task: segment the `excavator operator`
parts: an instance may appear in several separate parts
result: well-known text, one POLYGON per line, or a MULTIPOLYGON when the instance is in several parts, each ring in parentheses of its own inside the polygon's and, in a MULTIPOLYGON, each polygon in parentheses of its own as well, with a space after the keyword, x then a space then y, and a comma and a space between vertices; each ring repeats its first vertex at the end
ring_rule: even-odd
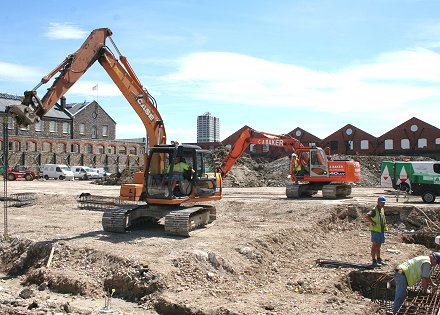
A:
MULTIPOLYGON (((174 165, 173 172, 169 175, 168 180, 171 180, 171 191, 173 192, 178 182, 182 182, 185 178, 184 174, 188 174, 188 172, 194 172, 186 162, 184 158, 180 156, 176 156, 174 160, 174 165)), ((168 165, 167 172, 168 173, 170 173, 170 165, 168 165)))
POLYGON ((291 169, 296 177, 302 175, 302 167, 300 163, 300 161, 297 155, 298 154, 292 153, 291 158, 291 169))

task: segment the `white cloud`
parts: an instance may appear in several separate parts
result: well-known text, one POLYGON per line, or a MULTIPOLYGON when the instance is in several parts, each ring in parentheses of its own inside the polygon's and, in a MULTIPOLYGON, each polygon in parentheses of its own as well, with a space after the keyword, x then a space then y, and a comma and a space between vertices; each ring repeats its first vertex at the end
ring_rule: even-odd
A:
POLYGON ((83 30, 78 26, 70 23, 50 23, 49 26, 48 30, 45 34, 46 37, 53 39, 84 39, 88 34, 89 33, 83 30))
POLYGON ((35 68, 22 65, 4 62, 0 62, 0 80, 5 80, 10 81, 14 80, 21 81, 35 81, 35 78, 41 74, 35 68))
POLYGON ((122 96, 122 94, 116 85, 112 83, 97 82, 87 81, 78 81, 68 91, 70 95, 74 95, 89 96, 95 98, 98 96, 106 97, 111 96, 122 96), (92 89, 97 85, 97 89, 92 89))
POLYGON ((325 72, 287 64, 282 64, 238 54, 221 52, 195 53, 180 60, 180 67, 177 72, 162 78, 166 81, 179 81, 174 86, 179 86, 180 93, 189 94, 203 100, 212 100, 230 104, 234 103, 256 106, 307 108, 314 111, 333 112, 368 112, 385 108, 401 108, 412 105, 414 101, 435 97, 440 98, 440 55, 427 49, 415 49, 413 50, 392 52, 381 55, 371 62, 343 68, 333 72, 325 72))

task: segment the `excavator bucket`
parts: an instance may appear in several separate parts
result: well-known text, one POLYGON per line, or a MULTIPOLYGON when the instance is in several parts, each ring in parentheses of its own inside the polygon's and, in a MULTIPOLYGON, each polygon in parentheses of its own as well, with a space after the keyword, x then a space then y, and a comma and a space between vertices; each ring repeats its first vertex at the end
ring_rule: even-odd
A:
POLYGON ((16 207, 20 207, 34 205, 37 199, 37 193, 26 192, 22 193, 19 193, 11 194, 8 196, 1 196, 0 199, 1 200, 6 202, 7 200, 9 206, 16 207))
POLYGON ((123 200, 118 197, 114 197, 104 196, 93 195, 89 193, 82 193, 77 197, 78 207, 83 210, 99 210, 103 211, 107 209, 117 207, 123 205, 137 203, 132 201, 123 200))

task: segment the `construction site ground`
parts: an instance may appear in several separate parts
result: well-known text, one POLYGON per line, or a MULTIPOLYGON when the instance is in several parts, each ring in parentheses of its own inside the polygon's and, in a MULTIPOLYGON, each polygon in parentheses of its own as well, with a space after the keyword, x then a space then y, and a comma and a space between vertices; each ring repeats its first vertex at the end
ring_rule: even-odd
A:
POLYGON ((402 236, 407 233, 436 228, 438 221, 438 203, 424 205, 419 197, 399 198, 379 187, 354 187, 352 197, 345 199, 327 200, 318 195, 311 198, 298 200, 286 199, 284 187, 224 188, 222 200, 212 203, 217 209, 217 219, 207 227, 193 232, 190 238, 167 236, 162 225, 143 226, 123 234, 104 233, 101 224, 102 211, 79 210, 75 199, 81 192, 118 197, 119 186, 96 185, 88 181, 37 180, 32 182, 16 181, 7 183, 7 194, 27 192, 37 195, 35 202, 29 206, 7 208, 7 221, 3 218, 3 233, 7 227, 9 240, 1 242, 0 313, 5 314, 198 314, 363 314, 386 313, 372 299, 356 289, 359 285, 369 287, 369 282, 352 275, 360 270, 356 268, 327 268, 316 265, 318 258, 357 263, 370 263, 370 238, 368 226, 362 217, 374 206, 378 195, 387 195, 387 214, 391 227, 381 254, 389 265, 365 273, 389 273, 396 264, 414 256, 429 253, 431 249, 422 244, 404 243, 402 236))

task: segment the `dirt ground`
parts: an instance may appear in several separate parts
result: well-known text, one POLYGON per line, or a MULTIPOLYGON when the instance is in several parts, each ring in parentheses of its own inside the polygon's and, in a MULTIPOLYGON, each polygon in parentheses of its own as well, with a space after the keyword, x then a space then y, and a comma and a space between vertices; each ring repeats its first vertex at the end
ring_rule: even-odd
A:
MULTIPOLYGON (((7 220, 3 214, 3 235, 7 227, 9 240, 0 242, 1 273, 0 284, 0 313, 9 314, 198 314, 362 314, 385 313, 370 298, 353 289, 353 274, 358 269, 318 267, 316 259, 327 259, 358 263, 370 263, 370 244, 368 226, 362 218, 369 209, 373 207, 378 196, 388 193, 378 187, 354 187, 352 197, 347 199, 327 200, 318 195, 308 199, 294 200, 286 198, 284 187, 224 188, 222 200, 213 203, 217 209, 217 219, 207 227, 193 232, 190 238, 177 237, 166 235, 162 225, 152 225, 121 234, 104 233, 101 224, 102 211, 79 210, 75 199, 81 192, 118 197, 119 186, 103 186, 84 181, 35 180, 31 182, 19 181, 6 183, 8 194, 27 192, 34 193, 37 198, 33 205, 20 207, 7 206, 7 220)), ((402 243, 402 235, 410 230, 418 230, 436 227, 439 220, 437 212, 438 204, 424 205, 419 198, 413 197, 409 199, 388 195, 387 210, 391 228, 381 254, 390 264, 379 269, 380 274, 391 271, 395 265, 415 255, 429 253, 429 249, 423 245, 402 243), (397 249, 399 254, 388 252, 397 249)))

